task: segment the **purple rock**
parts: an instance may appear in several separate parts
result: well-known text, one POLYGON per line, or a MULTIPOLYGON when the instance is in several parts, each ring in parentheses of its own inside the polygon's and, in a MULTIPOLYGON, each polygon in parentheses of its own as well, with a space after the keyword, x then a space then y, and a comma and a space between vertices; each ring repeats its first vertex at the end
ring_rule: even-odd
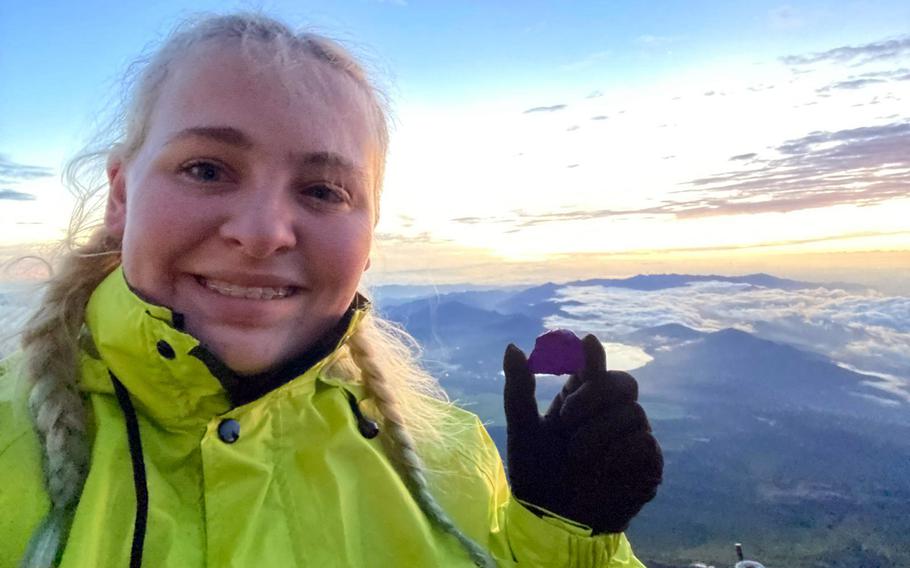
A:
POLYGON ((580 371, 584 368, 584 353, 582 341, 570 330, 559 329, 542 334, 536 339, 535 346, 528 360, 530 371, 536 374, 548 374, 557 375, 570 374, 580 371))

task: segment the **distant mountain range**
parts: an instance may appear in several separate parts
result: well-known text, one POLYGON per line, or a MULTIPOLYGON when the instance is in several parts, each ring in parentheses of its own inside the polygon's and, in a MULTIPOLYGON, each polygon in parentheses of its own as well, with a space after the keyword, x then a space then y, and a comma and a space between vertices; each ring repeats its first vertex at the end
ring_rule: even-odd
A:
POLYGON ((722 282, 788 290, 823 287, 855 291, 866 290, 864 286, 845 282, 822 283, 812 283, 780 278, 763 273, 740 276, 661 274, 639 275, 622 279, 591 279, 571 281, 562 283, 547 283, 529 287, 519 286, 495 287, 465 284, 461 285, 393 285, 377 286, 374 290, 374 299, 379 305, 388 306, 432 297, 451 299, 490 309, 505 301, 505 305, 524 306, 553 298, 556 290, 571 286, 598 286, 624 288, 646 291, 680 287, 696 282, 722 282))
MULTIPOLYGON (((629 534, 640 557, 662 567, 682 567, 697 562, 729 567, 733 542, 745 542, 752 555, 770 567, 910 567, 910 442, 910 407, 904 397, 873 386, 873 377, 845 369, 824 356, 730 328, 706 333, 677 323, 639 329, 620 337, 600 338, 644 349, 654 360, 633 372, 666 458, 665 482, 658 496, 634 521, 629 534)), ((544 328, 544 320, 571 304, 558 294, 565 288, 585 286, 618 287, 646 292, 713 281, 790 291, 816 288, 820 285, 756 274, 742 277, 663 275, 542 285, 524 289, 455 290, 420 298, 389 297, 379 307, 386 317, 399 322, 426 347, 425 361, 452 396, 482 416, 504 456, 505 435, 501 404, 501 358, 509 341, 527 347, 544 328)), ((538 397, 543 405, 559 390, 562 381, 552 377, 539 377, 538 397)))

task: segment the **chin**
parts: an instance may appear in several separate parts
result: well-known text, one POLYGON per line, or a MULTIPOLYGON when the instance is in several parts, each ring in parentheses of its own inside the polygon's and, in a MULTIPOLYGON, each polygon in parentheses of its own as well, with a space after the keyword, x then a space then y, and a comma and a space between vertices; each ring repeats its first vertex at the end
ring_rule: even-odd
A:
POLYGON ((259 361, 249 361, 245 360, 239 361, 235 361, 228 359, 223 361, 231 370, 240 375, 255 375, 266 371, 273 366, 259 361))
POLYGON ((239 345, 228 342, 211 343, 203 341, 204 345, 230 369, 239 375, 253 375, 272 369, 285 361, 281 354, 270 352, 258 346, 245 343, 239 345))

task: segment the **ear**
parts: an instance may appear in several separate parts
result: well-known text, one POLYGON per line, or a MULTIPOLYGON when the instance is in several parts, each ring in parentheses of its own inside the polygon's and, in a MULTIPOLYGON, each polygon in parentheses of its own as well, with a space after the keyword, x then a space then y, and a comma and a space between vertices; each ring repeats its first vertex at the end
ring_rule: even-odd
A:
POLYGON ((108 160, 106 167, 107 176, 109 181, 109 189, 104 218, 104 224, 110 235, 122 239, 125 229, 127 209, 126 180, 123 160, 112 155, 108 160))

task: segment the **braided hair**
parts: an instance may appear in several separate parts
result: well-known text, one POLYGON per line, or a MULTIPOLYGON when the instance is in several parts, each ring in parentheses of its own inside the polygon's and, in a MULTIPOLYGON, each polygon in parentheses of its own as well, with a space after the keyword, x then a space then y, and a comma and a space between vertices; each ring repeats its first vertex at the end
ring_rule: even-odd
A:
POLYGON ((86 411, 78 389, 80 374, 78 338, 89 296, 97 286, 119 263, 118 244, 101 230, 86 244, 64 257, 55 276, 48 282, 43 303, 25 325, 22 335, 22 347, 29 390, 28 405, 42 447, 46 487, 51 503, 50 511, 33 536, 22 565, 29 568, 49 566, 54 563, 66 536, 88 472, 90 448, 86 427, 86 411))

